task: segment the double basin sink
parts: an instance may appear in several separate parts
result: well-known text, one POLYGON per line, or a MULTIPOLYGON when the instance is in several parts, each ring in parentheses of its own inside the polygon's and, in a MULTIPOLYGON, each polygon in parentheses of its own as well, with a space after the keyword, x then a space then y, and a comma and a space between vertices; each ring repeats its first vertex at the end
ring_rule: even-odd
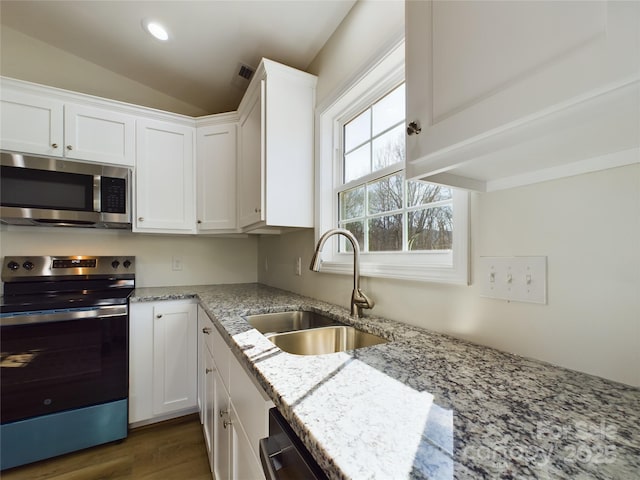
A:
POLYGON ((288 311, 284 312, 271 313, 247 316, 247 320, 249 324, 260 332, 280 349, 286 352, 299 355, 315 355, 347 351, 388 342, 388 340, 347 325, 316 312, 308 311, 288 311))

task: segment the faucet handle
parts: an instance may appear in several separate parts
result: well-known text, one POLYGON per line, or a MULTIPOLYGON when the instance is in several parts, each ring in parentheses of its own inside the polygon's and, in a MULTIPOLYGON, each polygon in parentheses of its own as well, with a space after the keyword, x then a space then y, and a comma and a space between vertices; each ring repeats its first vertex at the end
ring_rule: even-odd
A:
POLYGON ((359 288, 354 296, 354 303, 355 303, 362 308, 372 309, 375 305, 375 302, 363 292, 359 288))
POLYGON ((360 317, 362 313, 361 311, 363 308, 372 309, 376 303, 359 289, 354 289, 352 293, 351 306, 351 315, 355 318, 360 317))

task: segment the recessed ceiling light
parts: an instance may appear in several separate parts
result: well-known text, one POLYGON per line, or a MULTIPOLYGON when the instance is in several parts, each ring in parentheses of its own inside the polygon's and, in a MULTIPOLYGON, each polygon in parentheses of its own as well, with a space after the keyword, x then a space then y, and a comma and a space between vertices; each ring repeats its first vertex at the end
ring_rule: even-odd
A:
POLYGON ((162 41, 166 41, 169 39, 169 35, 167 31, 164 26, 159 23, 155 21, 143 20, 142 24, 144 29, 149 33, 155 38, 162 41))

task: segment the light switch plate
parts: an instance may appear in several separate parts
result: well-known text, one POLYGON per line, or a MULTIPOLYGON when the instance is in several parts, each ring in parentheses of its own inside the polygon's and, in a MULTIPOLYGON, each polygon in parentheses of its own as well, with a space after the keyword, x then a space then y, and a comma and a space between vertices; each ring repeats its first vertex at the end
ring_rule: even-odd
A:
POLYGON ((181 256, 173 256, 172 259, 172 270, 175 271, 181 271, 183 263, 182 258, 181 256))
POLYGON ((547 304, 547 256, 518 256, 516 257, 480 257, 479 268, 479 277, 480 295, 484 297, 500 299, 512 301, 547 304))

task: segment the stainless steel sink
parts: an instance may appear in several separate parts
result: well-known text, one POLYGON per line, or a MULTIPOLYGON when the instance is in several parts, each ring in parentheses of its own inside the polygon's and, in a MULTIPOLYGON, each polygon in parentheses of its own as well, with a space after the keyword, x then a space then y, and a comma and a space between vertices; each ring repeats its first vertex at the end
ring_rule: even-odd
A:
POLYGON ((249 324, 263 334, 295 331, 311 329, 334 325, 344 325, 337 321, 318 313, 310 311, 286 311, 284 312, 261 314, 248 316, 247 320, 249 324))
POLYGON ((316 328, 312 329, 280 333, 266 334, 267 338, 282 350, 296 355, 314 355, 332 353, 356 349, 388 342, 386 339, 357 329, 353 327, 342 325, 316 328))

